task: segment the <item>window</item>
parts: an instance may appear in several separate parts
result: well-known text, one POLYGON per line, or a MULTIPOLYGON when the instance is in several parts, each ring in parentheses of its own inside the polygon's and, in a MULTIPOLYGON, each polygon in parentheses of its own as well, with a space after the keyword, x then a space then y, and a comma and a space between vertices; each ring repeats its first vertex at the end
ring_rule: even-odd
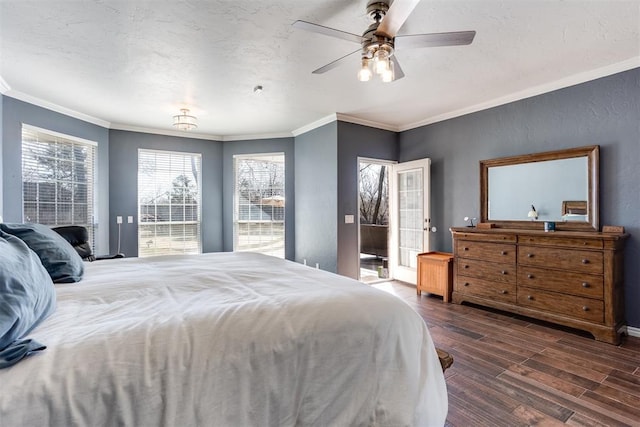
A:
POLYGON ((201 154, 186 153, 139 149, 138 156, 138 251, 139 257, 169 254, 190 254, 202 252, 201 231, 201 154))
POLYGON ((94 243, 94 213, 96 148, 98 143, 26 125, 22 125, 22 156, 23 220, 52 226, 79 225, 88 229, 91 247, 94 243))
POLYGON ((259 155, 239 155, 234 157, 235 179, 234 204, 234 251, 253 251, 284 258, 285 226, 284 215, 285 209, 284 186, 285 176, 284 153, 259 155))

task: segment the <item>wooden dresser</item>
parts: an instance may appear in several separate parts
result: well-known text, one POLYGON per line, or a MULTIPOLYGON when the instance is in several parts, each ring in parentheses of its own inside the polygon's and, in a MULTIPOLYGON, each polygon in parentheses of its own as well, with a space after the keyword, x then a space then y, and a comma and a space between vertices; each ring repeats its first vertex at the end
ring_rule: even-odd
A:
POLYGON ((452 298, 454 303, 468 302, 512 312, 590 332, 598 340, 618 345, 620 334, 625 327, 623 277, 624 241, 628 235, 593 232, 565 231, 547 232, 536 230, 494 229, 467 228, 451 228, 453 240, 454 260, 454 281, 452 298))

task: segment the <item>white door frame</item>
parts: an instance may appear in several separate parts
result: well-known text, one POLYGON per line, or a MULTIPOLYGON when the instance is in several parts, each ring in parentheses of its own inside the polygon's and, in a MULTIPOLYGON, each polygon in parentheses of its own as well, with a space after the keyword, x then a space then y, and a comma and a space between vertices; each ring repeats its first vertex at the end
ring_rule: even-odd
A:
POLYGON ((422 244, 422 252, 428 252, 430 249, 430 228, 431 224, 430 205, 430 167, 431 161, 429 158, 425 158, 397 164, 393 165, 391 173, 389 176, 390 200, 390 213, 389 217, 390 227, 389 263, 390 275, 393 279, 399 280, 414 284, 417 284, 417 257, 415 261, 415 266, 399 266, 399 223, 398 189, 397 174, 417 169, 422 169, 423 183, 423 201, 422 244))

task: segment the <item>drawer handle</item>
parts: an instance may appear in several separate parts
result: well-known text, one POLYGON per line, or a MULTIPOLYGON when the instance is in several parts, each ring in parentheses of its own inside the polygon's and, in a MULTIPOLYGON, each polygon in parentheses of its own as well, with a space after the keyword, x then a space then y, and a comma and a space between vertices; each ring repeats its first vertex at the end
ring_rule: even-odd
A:
POLYGON ((590 286, 590 284, 586 282, 583 282, 582 285, 583 288, 589 288, 590 286))
POLYGON ((534 254, 530 253, 529 254, 528 252, 527 257, 530 258, 534 257, 534 254))
POLYGON ((508 274, 507 271, 502 270, 501 273, 503 275, 507 275, 508 274))
POLYGON ((587 312, 585 311, 589 311, 589 307, 588 306, 584 306, 582 307, 583 311, 587 312))
POLYGON ((582 259, 582 263, 584 264, 588 264, 590 261, 587 259, 582 259))
POLYGON ((529 274, 528 273, 527 278, 532 279, 535 277, 531 274, 529 274))
POLYGON ((506 255, 507 254, 506 251, 501 251, 501 255, 506 255))
POLYGON ((464 252, 465 251, 468 251, 470 249, 467 247, 463 247, 464 252))
POLYGON ((470 283, 466 282, 465 281, 464 286, 469 286, 469 284, 470 283))
POLYGON ((469 267, 469 265, 464 265, 464 267, 462 268, 468 269, 469 267))
POLYGON ((503 294, 507 294, 508 293, 507 290, 501 290, 500 293, 503 294))
POLYGON ((533 296, 529 295, 527 297, 528 300, 532 300, 535 298, 533 296))

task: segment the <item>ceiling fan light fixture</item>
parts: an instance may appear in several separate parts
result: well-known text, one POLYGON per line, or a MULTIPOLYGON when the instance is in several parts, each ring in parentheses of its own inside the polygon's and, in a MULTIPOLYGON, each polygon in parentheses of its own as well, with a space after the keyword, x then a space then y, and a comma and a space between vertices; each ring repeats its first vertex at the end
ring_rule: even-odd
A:
POLYGON ((194 116, 189 114, 191 110, 184 108, 180 110, 181 114, 173 116, 173 126, 180 130, 184 131, 188 131, 197 128, 197 118, 194 116))
POLYGON ((367 0, 366 10, 373 23, 360 35, 300 20, 293 22, 292 27, 360 44, 362 48, 352 52, 313 71, 312 74, 322 74, 339 66, 351 60, 352 56, 360 52, 362 62, 369 61, 366 67, 362 65, 357 74, 359 81, 369 81, 375 72, 384 82, 394 81, 403 78, 405 74, 395 54, 396 39, 405 41, 400 46, 415 47, 460 46, 471 44, 477 31, 466 31, 405 35, 396 35, 420 0, 367 0))

